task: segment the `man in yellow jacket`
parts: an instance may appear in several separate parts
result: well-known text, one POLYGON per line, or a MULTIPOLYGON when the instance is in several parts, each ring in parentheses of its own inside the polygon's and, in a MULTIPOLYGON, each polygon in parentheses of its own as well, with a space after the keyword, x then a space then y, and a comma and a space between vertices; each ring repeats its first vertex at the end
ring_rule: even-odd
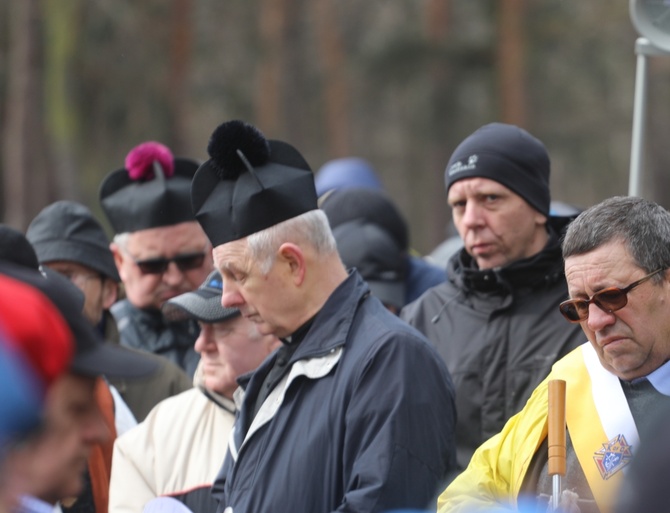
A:
POLYGON ((562 481, 565 494, 581 512, 610 512, 617 498, 621 482, 655 411, 670 407, 670 213, 658 205, 640 198, 616 197, 604 201, 582 213, 569 227, 563 243, 566 276, 570 298, 559 306, 567 321, 580 323, 588 341, 555 364, 550 375, 536 389, 522 411, 510 419, 501 431, 478 448, 466 470, 454 480, 438 499, 438 512, 515 511, 545 511, 552 491, 552 482, 547 469, 547 428, 548 382, 555 379, 566 380, 567 472, 562 481))

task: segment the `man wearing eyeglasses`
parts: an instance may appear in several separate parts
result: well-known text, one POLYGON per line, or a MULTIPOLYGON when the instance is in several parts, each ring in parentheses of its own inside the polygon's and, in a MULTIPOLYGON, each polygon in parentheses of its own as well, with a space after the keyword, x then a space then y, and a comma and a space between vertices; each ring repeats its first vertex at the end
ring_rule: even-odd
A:
POLYGON ((567 470, 562 487, 583 513, 612 511, 627 466, 635 456, 642 436, 647 432, 655 412, 670 408, 670 213, 659 205, 640 198, 614 197, 586 210, 569 226, 562 247, 570 299, 560 304, 560 311, 567 321, 580 325, 589 340, 556 363, 547 379, 537 387, 524 409, 507 423, 501 432, 483 444, 475 453, 467 469, 446 490, 437 502, 440 512, 477 511, 493 507, 514 510, 524 503, 545 504, 552 491, 552 482, 548 472, 547 424, 548 380, 566 380, 567 470))
POLYGON ((199 332, 197 324, 192 320, 168 324, 159 310, 167 300, 195 289, 203 282, 213 267, 209 241, 193 216, 190 200, 190 182, 198 166, 196 161, 174 157, 168 148, 157 142, 147 142, 136 147, 126 156, 125 167, 110 173, 103 181, 100 191, 101 205, 116 234, 110 247, 124 287, 126 298, 114 304, 111 311, 118 323, 122 344, 166 356, 193 377, 199 358, 193 347, 199 332))

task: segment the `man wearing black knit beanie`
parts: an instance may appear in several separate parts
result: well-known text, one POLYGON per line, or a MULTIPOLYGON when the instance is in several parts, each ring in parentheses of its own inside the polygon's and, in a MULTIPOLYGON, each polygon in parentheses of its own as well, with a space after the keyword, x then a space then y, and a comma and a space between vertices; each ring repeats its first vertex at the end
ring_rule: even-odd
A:
POLYGON ((428 290, 425 294, 402 310, 401 317, 424 333, 435 346, 447 364, 456 385, 458 463, 460 470, 466 467, 476 447, 501 430, 506 420, 521 409, 533 390, 548 374, 553 363, 585 340, 579 326, 566 326, 558 309, 559 303, 568 297, 560 246, 560 237, 571 218, 550 216, 550 161, 544 144, 526 131, 513 125, 491 123, 480 128, 465 139, 454 151, 445 169, 445 183, 455 225, 465 245, 447 263, 447 281, 428 290))

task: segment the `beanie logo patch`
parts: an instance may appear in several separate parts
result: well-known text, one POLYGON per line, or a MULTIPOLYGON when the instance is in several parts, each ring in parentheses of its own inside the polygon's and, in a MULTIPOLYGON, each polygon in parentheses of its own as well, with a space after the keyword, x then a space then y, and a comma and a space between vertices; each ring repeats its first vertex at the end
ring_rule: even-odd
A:
POLYGON ((448 171, 448 175, 452 176, 459 173, 476 169, 476 164, 478 160, 478 155, 474 154, 468 157, 467 164, 465 164, 459 160, 450 166, 448 171))

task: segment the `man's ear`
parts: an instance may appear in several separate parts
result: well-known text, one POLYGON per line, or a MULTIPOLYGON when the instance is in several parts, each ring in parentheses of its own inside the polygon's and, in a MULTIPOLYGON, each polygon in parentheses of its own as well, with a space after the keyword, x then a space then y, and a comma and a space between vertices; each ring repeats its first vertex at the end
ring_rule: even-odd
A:
POLYGON ((108 310, 116 301, 118 297, 118 284, 114 281, 108 278, 104 278, 102 284, 102 301, 103 309, 108 310))
POLYGON ((540 226, 546 226, 548 220, 547 216, 537 211, 534 212, 535 223, 540 226))
POLYGON ((122 281, 126 280, 125 279, 123 262, 125 257, 119 245, 113 242, 109 246, 110 250, 112 253, 117 270, 122 281))
POLYGON ((277 253, 277 258, 284 263, 287 271, 291 276, 295 284, 299 286, 303 283, 305 275, 305 256, 302 250, 298 245, 291 243, 283 243, 280 247, 277 253))

